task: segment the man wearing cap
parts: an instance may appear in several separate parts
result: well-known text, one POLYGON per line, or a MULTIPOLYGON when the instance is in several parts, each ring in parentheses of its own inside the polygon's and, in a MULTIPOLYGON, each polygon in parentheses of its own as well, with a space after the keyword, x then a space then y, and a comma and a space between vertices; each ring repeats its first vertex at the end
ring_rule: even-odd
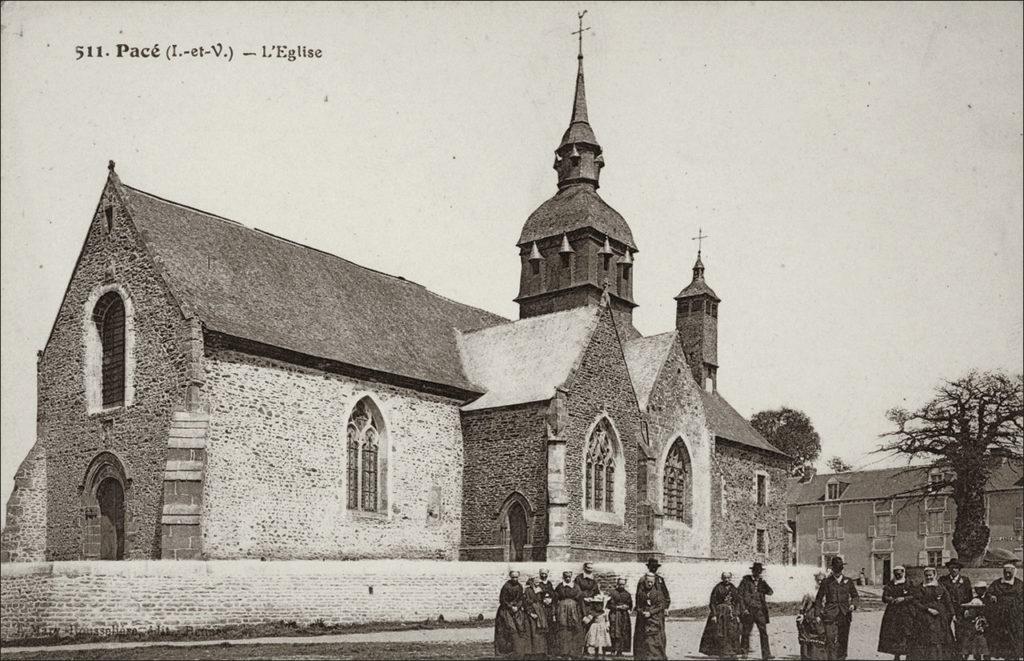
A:
POLYGON ((1017 569, 1014 562, 1003 564, 1002 577, 991 584, 985 594, 984 602, 986 606, 985 616, 990 626, 985 635, 992 658, 1020 659, 1024 654, 1024 628, 1021 624, 1024 613, 1024 585, 1016 575, 1017 569))
POLYGON ((750 648, 750 637, 755 623, 759 631, 760 645, 761 654, 763 659, 771 659, 771 654, 767 626, 770 620, 765 596, 773 595, 773 590, 763 577, 764 570, 762 562, 754 562, 751 567, 751 573, 743 577, 738 588, 738 593, 741 599, 745 615, 741 640, 741 645, 744 653, 748 653, 750 648))
POLYGON ((960 574, 963 566, 958 559, 954 558, 948 561, 946 565, 948 573, 938 579, 939 584, 943 586, 949 594, 954 608, 953 633, 955 653, 960 657, 960 642, 965 624, 963 617, 963 610, 960 605, 970 601, 974 595, 968 578, 960 574))
POLYGON ((843 574, 844 561, 836 555, 831 562, 831 574, 823 580, 818 590, 816 601, 825 628, 826 652, 829 659, 846 659, 850 626, 852 621, 852 614, 859 604, 859 595, 854 582, 843 574))

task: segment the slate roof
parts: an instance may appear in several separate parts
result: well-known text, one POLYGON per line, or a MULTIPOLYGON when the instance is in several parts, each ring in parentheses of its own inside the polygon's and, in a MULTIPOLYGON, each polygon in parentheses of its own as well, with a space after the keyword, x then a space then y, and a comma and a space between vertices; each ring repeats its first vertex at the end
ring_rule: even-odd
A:
POLYGON ((645 410, 656 379, 661 367, 665 362, 672 345, 678 334, 674 331, 648 337, 642 337, 625 342, 623 346, 624 355, 641 411, 645 410))
MULTIPOLYGON (((801 483, 798 478, 790 478, 786 503, 797 504, 824 502, 827 484, 833 478, 846 485, 838 499, 828 502, 837 502, 855 500, 872 500, 908 491, 925 483, 931 466, 923 466, 890 468, 815 475, 809 482, 801 483)), ((1002 464, 994 470, 987 486, 987 490, 1000 490, 1024 487, 1024 479, 1021 466, 1006 462, 1002 464)))
POLYGON ((772 445, 738 412, 718 393, 713 393, 700 389, 708 423, 710 428, 714 435, 736 443, 784 456, 789 456, 772 445))
POLYGON ((546 201, 528 217, 517 244, 520 245, 586 227, 592 227, 597 231, 634 249, 636 248, 630 229, 623 217, 602 199, 592 185, 584 183, 568 185, 561 189, 551 198, 546 201))
POLYGON ((713 298, 717 301, 721 300, 713 290, 702 277, 694 280, 688 285, 675 297, 676 299, 695 296, 704 294, 713 298))
POLYGON ((134 220, 145 241, 161 263, 172 292, 191 307, 209 330, 333 361, 472 392, 481 392, 463 372, 456 343, 456 330, 470 330, 508 321, 497 315, 452 301, 418 284, 357 265, 353 262, 121 184, 134 220))
POLYGON ((467 411, 507 406, 551 399, 556 389, 567 381, 587 344, 603 307, 586 306, 501 324, 472 332, 460 334, 458 344, 467 377, 486 391, 484 395, 462 407, 467 411))

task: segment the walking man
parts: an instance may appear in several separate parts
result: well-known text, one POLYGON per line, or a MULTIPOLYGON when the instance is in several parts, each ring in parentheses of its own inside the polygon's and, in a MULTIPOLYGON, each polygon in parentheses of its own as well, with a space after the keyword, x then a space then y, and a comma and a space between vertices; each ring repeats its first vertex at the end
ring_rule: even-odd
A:
POLYGON ((852 614, 859 604, 859 595, 854 582, 843 574, 844 564, 840 557, 834 556, 831 562, 832 573, 822 581, 818 591, 816 600, 825 628, 826 650, 828 659, 846 659, 850 626, 852 621, 852 614))
POLYGON ((743 628, 741 644, 744 653, 749 653, 750 645, 750 637, 754 624, 759 629, 760 647, 762 659, 768 659, 772 658, 767 630, 769 619, 766 597, 773 594, 773 590, 763 577, 764 571, 762 563, 755 561, 751 567, 751 574, 744 576, 738 589, 746 615, 743 622, 743 628))

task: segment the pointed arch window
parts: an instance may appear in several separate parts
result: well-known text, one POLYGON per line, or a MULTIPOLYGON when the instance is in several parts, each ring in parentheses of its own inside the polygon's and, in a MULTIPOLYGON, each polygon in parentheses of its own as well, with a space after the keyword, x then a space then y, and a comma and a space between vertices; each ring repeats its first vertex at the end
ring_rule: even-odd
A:
POLYGON ((379 411, 369 398, 363 398, 357 402, 349 418, 347 426, 347 501, 349 509, 370 512, 386 512, 386 500, 384 486, 386 482, 386 469, 383 425, 379 411))
POLYGON ((687 523, 691 522, 692 494, 692 478, 689 454, 682 440, 678 438, 673 444, 666 458, 663 482, 663 493, 664 515, 670 519, 687 523))
POLYGON ((100 340, 101 348, 101 384, 102 404, 104 408, 124 405, 125 396, 125 305, 120 295, 114 291, 109 291, 98 300, 93 311, 93 317, 100 340))
POLYGON ((610 431, 606 420, 602 420, 595 429, 588 445, 585 467, 586 472, 585 479, 586 509, 610 512, 614 510, 615 479, 615 454, 610 431))

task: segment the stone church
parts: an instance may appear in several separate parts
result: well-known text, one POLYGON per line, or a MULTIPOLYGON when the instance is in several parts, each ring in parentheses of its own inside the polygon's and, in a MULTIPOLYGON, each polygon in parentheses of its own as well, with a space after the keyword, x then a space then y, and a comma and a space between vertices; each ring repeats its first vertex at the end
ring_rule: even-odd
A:
POLYGON ((605 156, 589 122, 580 54, 571 119, 554 156, 558 191, 526 219, 517 245, 521 266, 517 321, 449 300, 416 284, 121 183, 113 163, 56 319, 38 359, 37 442, 18 471, 2 541, 3 561, 102 559, 296 559, 425 558, 483 560, 757 559, 781 563, 788 557, 784 499, 789 458, 764 440, 719 392, 717 337, 721 300, 709 284, 698 252, 691 280, 676 297, 675 329, 645 338, 632 325, 637 246, 627 221, 597 194, 605 156))

